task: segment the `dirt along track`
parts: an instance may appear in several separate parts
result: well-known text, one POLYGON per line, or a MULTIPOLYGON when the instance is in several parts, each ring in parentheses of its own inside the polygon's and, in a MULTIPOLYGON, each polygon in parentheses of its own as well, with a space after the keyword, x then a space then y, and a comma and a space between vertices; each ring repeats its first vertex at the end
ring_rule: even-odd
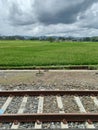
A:
POLYGON ((79 90, 88 89, 98 89, 98 71, 96 70, 41 70, 43 71, 35 70, 21 70, 17 71, 11 70, 5 71, 7 70, 1 70, 0 73, 0 88, 5 89, 3 90, 21 89, 30 89, 34 90, 41 89, 49 89, 47 90, 55 89, 66 90, 75 89, 79 90))

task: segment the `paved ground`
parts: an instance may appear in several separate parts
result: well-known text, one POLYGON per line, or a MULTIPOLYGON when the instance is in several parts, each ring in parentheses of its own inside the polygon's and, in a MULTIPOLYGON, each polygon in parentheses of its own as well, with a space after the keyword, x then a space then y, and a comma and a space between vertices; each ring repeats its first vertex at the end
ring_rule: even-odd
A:
POLYGON ((20 89, 34 89, 60 89, 64 90, 71 89, 98 89, 98 71, 96 70, 60 70, 50 70, 46 71, 42 70, 41 71, 37 70, 20 70, 16 71, 12 70, 1 70, 0 73, 0 88, 7 89, 15 89, 16 87, 20 89))

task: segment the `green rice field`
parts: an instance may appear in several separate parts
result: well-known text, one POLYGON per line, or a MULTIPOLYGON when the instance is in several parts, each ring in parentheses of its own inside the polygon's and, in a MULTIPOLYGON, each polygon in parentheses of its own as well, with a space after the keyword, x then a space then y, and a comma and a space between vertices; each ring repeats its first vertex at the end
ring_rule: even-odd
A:
POLYGON ((39 41, 20 41, 22 40, 11 41, 3 40, 5 41, 0 41, 0 68, 4 68, 8 67, 9 68, 13 67, 24 68, 31 68, 44 66, 45 67, 58 66, 62 66, 79 65, 92 65, 97 66, 98 64, 98 43, 96 42, 57 42, 39 41))

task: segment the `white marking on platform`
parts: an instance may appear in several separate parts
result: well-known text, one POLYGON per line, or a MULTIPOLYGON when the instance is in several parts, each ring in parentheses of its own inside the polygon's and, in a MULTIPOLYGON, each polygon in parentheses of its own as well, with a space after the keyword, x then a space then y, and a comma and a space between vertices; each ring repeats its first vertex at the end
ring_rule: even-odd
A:
MULTIPOLYGON (((75 96, 74 97, 74 98, 78 106, 81 113, 83 112, 86 113, 86 111, 79 97, 75 96)), ((88 124, 90 123, 86 122, 85 123, 86 128, 95 128, 93 124, 88 124)))
MULTIPOLYGON (((24 96, 20 107, 18 111, 18 114, 22 114, 24 111, 27 101, 28 97, 26 97, 24 96)), ((18 129, 18 128, 20 124, 19 122, 16 126, 13 122, 11 129, 18 129)))
POLYGON ((92 96, 91 95, 91 99, 95 102, 94 103, 98 108, 98 99, 96 97, 92 96))
MULTIPOLYGON (((43 106, 44 98, 45 97, 39 96, 39 100, 37 113, 43 113, 43 106)), ((42 123, 41 121, 39 125, 36 121, 35 123, 35 129, 41 129, 42 127, 42 123)))
MULTIPOLYGON (((65 113, 64 110, 62 100, 60 96, 56 96, 57 102, 59 109, 59 113, 65 113)), ((67 128, 68 128, 68 124, 63 124, 65 123, 61 122, 61 127, 62 129, 67 128)))

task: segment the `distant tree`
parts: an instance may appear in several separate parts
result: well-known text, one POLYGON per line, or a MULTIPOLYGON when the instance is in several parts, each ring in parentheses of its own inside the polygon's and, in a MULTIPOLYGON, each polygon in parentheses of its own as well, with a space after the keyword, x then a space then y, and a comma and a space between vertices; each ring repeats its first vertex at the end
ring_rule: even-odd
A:
POLYGON ((86 37, 85 36, 84 41, 90 41, 90 37, 86 37))
POLYGON ((92 36, 91 41, 98 42, 98 37, 96 36, 97 37, 93 37, 92 36))
POLYGON ((54 38, 52 37, 48 37, 47 40, 51 42, 55 41, 54 40, 54 38))

